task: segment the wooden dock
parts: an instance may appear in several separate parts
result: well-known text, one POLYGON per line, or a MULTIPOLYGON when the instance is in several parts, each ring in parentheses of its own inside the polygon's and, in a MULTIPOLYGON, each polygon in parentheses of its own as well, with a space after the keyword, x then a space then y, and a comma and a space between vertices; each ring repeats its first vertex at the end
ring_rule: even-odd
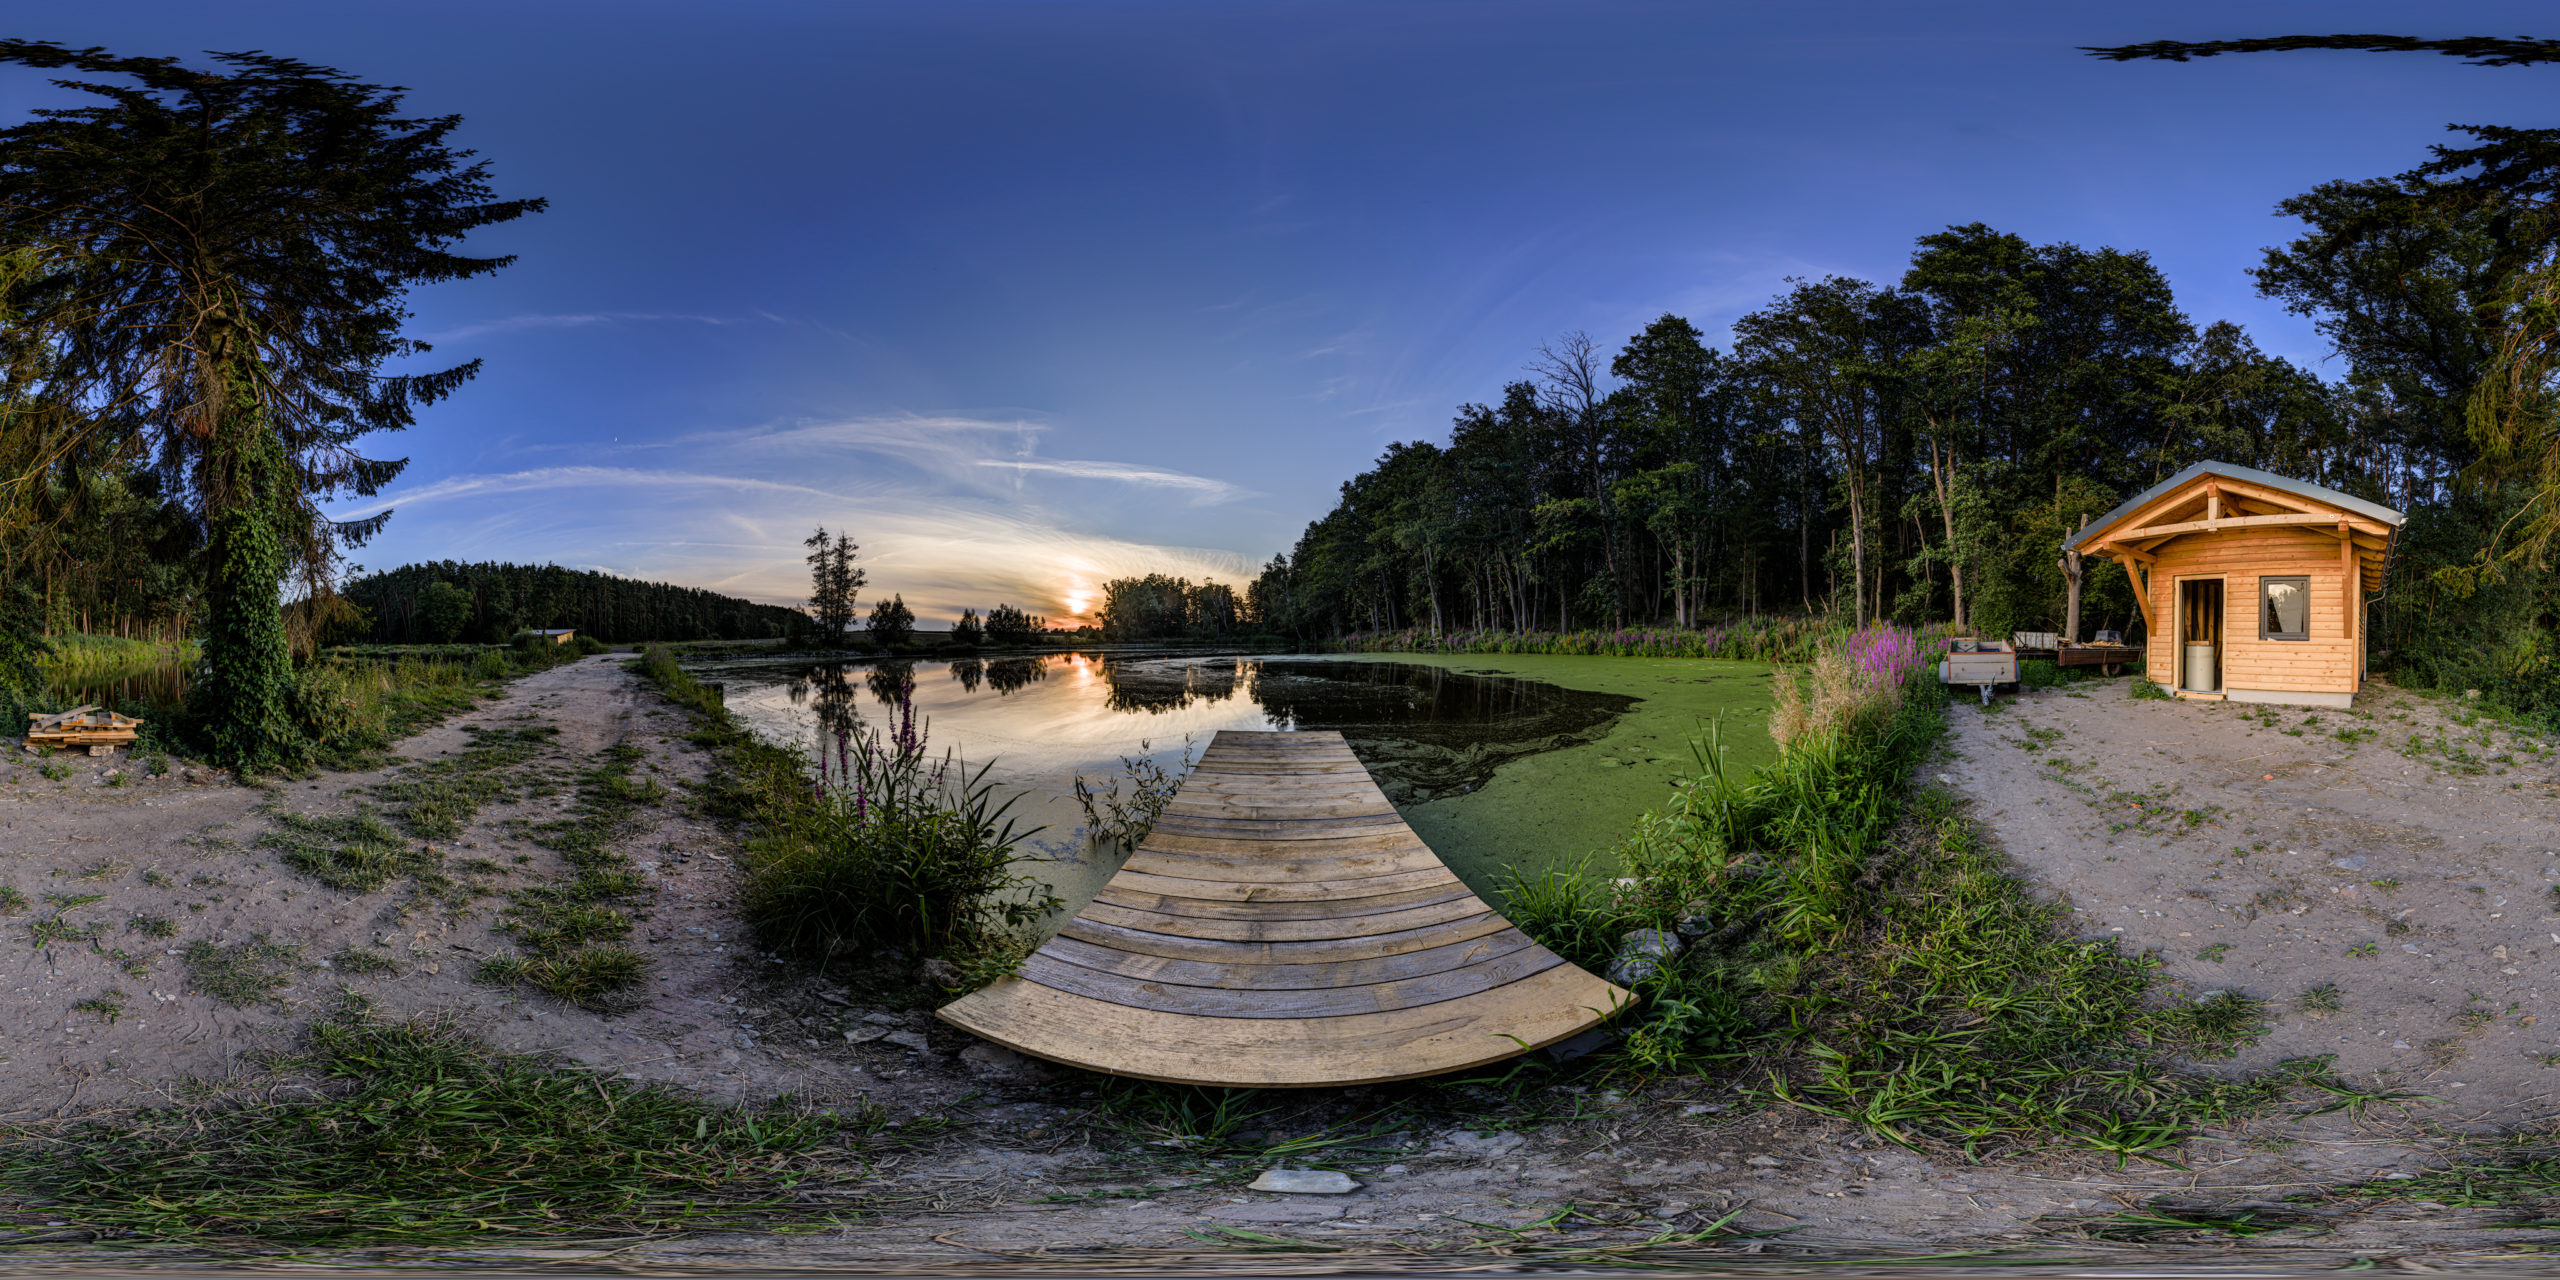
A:
POLYGON ((1169 1082, 1224 1086, 1299 1087, 1351 1085, 1427 1076, 1491 1063, 1586 1031, 1631 1001, 1633 996, 1538 946, 1465 887, 1404 822, 1337 732, 1219 732, 1143 843, 1091 903, 1009 977, 941 1009, 943 1020, 1018 1052, 1111 1074, 1169 1082))

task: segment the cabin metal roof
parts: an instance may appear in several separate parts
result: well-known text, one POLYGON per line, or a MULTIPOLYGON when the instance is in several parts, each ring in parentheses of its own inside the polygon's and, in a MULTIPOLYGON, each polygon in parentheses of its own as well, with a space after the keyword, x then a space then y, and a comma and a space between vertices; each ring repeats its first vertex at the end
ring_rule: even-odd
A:
POLYGON ((2253 483, 2319 502, 2396 527, 2403 525, 2405 517, 2395 510, 2327 488, 2260 470, 2216 461, 2194 463, 2130 499, 2079 530, 2067 535, 2062 546, 2067 550, 2078 550, 2091 538, 2107 530, 2128 515, 2163 496, 2207 474, 2253 483))

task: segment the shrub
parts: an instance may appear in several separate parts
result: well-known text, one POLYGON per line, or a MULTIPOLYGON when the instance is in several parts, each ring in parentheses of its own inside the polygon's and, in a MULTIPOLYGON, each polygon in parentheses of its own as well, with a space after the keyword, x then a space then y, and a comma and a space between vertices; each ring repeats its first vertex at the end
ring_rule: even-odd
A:
POLYGON ((292 709, 296 722, 311 743, 323 748, 345 745, 352 739, 364 736, 369 727, 355 701, 348 677, 333 665, 316 662, 297 673, 292 693, 292 709))

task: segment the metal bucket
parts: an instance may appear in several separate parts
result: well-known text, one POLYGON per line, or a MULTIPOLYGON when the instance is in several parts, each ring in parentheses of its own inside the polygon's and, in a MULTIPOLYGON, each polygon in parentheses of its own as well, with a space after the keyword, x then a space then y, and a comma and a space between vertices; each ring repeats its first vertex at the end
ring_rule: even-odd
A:
POLYGON ((2201 692, 2218 692, 2217 645, 2209 643, 2187 643, 2185 649, 2183 688, 2201 692))

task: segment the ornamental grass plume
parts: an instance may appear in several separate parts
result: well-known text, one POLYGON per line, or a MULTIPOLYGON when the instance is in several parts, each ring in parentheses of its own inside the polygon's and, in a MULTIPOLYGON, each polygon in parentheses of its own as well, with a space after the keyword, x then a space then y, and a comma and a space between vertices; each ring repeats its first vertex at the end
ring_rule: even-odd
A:
POLYGON ((1877 731, 1900 708, 1907 684, 1933 660, 1936 640, 1925 644, 1919 633, 1888 623, 1850 634, 1823 647, 1810 665, 1808 680, 1781 671, 1774 685, 1775 705, 1770 718, 1770 736, 1783 747, 1817 736, 1840 734, 1860 736, 1877 731))

